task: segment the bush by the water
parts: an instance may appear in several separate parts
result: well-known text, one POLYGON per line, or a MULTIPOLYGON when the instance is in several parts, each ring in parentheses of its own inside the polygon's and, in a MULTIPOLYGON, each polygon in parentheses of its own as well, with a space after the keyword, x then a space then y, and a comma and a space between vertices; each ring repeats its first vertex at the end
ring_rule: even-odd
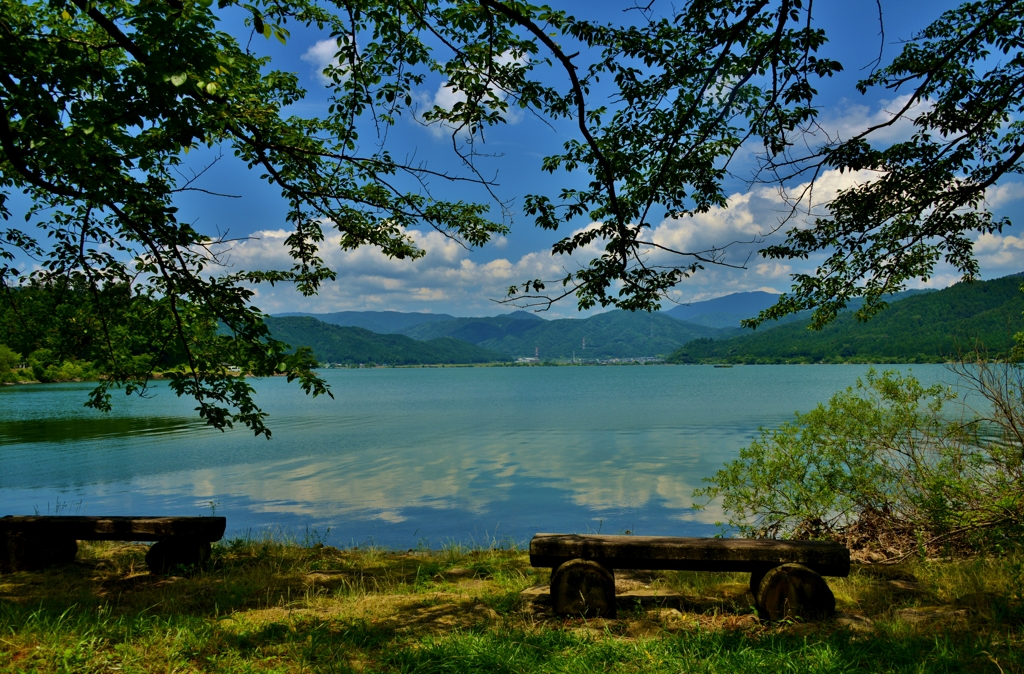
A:
POLYGON ((99 374, 94 363, 73 358, 59 359, 51 349, 37 349, 25 358, 4 344, 0 344, 0 383, 15 383, 35 381, 42 382, 57 382, 80 381, 98 378, 99 374))
POLYGON ((879 560, 924 555, 977 551, 981 547, 995 549, 1017 542, 1024 527, 1024 372, 1018 364, 993 365, 980 360, 955 368, 961 376, 988 403, 983 413, 951 414, 956 393, 942 384, 924 388, 915 377, 888 370, 880 375, 871 369, 865 378, 818 407, 775 430, 767 430, 713 477, 694 496, 708 500, 720 498, 730 526, 751 537, 840 540, 862 557, 879 560))
POLYGON ((0 383, 6 383, 19 381, 14 371, 20 366, 21 355, 17 353, 4 344, 0 344, 0 383))

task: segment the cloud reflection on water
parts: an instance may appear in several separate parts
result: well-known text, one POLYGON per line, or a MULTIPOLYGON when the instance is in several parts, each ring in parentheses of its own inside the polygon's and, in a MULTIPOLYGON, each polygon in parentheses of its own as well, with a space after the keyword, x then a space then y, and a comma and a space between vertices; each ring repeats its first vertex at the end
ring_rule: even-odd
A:
MULTIPOLYGON (((87 514, 206 514, 212 501, 229 520, 229 531, 261 530, 278 525, 330 527, 343 538, 403 546, 425 536, 431 543, 501 530, 521 541, 538 529, 704 535, 723 517, 719 510, 691 511, 691 492, 750 440, 759 425, 775 425, 850 384, 867 368, 848 366, 768 366, 717 371, 699 367, 576 368, 329 371, 337 401, 310 400, 277 379, 256 383, 271 418, 274 441, 253 438, 244 430, 223 433, 196 427, 188 402, 160 394, 159 407, 169 417, 146 415, 154 406, 137 402, 118 418, 98 420, 70 407, 85 390, 52 389, 52 394, 13 399, 5 391, 1 403, 16 399, 23 408, 0 404, 0 428, 48 427, 33 432, 8 433, 0 459, 0 494, 11 513, 54 501, 82 501, 87 514), (66 417, 45 416, 59 408, 66 417)), ((946 374, 942 368, 914 367, 915 373, 928 381, 946 374)))

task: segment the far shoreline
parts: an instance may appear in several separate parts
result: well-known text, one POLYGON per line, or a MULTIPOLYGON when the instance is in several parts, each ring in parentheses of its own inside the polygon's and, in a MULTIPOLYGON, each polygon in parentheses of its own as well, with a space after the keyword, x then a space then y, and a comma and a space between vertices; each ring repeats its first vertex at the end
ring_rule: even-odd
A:
MULTIPOLYGON (((504 368, 596 367, 647 367, 651 366, 718 367, 725 365, 732 367, 767 366, 820 366, 824 365, 839 366, 859 365, 886 366, 919 365, 955 365, 955 361, 937 361, 855 360, 847 360, 835 362, 820 361, 812 362, 734 362, 724 361, 692 363, 674 363, 665 361, 643 362, 636 361, 571 363, 567 362, 514 363, 418 364, 388 365, 347 365, 313 368, 313 371, 342 370, 424 369, 504 368)), ((0 382, 0 386, 6 387, 101 382, 103 378, 84 378, 45 382, 35 380, 11 381, 0 382)), ((258 379, 286 377, 285 373, 270 375, 244 375, 250 379, 258 379)), ((168 378, 161 373, 150 376, 151 380, 161 381, 168 378)))

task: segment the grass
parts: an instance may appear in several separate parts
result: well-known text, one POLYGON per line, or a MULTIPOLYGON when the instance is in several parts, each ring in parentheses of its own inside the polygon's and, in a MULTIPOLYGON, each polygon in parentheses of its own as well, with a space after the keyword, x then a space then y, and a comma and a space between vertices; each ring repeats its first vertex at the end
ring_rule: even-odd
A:
POLYGON ((343 551, 317 544, 308 547, 271 540, 236 540, 215 546, 211 568, 191 575, 156 577, 144 570, 144 545, 83 544, 74 566, 0 576, 0 672, 759 672, 1024 672, 1024 554, 960 561, 915 562, 895 568, 858 567, 848 579, 829 579, 841 613, 835 621, 765 625, 754 616, 745 574, 657 572, 617 577, 623 589, 642 587, 673 595, 676 608, 628 606, 617 620, 560 618, 519 593, 547 581, 548 571, 529 568, 528 556, 516 549, 448 549, 398 552, 372 548, 343 551))

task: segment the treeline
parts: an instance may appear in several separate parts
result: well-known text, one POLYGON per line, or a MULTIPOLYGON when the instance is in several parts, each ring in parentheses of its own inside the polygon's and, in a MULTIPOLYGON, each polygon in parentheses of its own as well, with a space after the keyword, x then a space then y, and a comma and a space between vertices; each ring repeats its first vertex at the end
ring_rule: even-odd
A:
POLYGON ((34 350, 26 357, 0 342, 0 384, 15 383, 80 381, 97 378, 100 374, 94 363, 73 358, 59 359, 55 357, 52 350, 43 348, 34 350))
POLYGON ((990 281, 960 283, 940 291, 908 297, 895 303, 866 323, 857 321, 852 314, 844 313, 819 332, 808 330, 805 321, 781 325, 724 340, 702 339, 690 342, 672 354, 668 360, 675 363, 697 363, 720 362, 757 364, 762 363, 938 363, 955 359, 958 353, 981 345, 993 356, 1004 354, 1014 346, 1013 335, 1022 328, 1021 314, 1024 309, 1024 298, 1020 290, 1022 278, 1016 275, 990 281))
MULTIPOLYGON (((244 353, 230 354, 228 360, 209 358, 214 346, 231 342, 226 326, 197 316, 189 303, 178 301, 176 315, 163 298, 133 294, 129 288, 111 284, 98 290, 87 285, 37 283, 14 287, 0 287, 0 383, 59 382, 103 379, 139 380, 189 368, 191 363, 175 327, 180 320, 198 371, 257 372, 244 353)), ((449 338, 420 341, 400 335, 378 335, 363 329, 329 325, 308 317, 266 319, 267 341, 277 339, 298 348, 282 357, 304 361, 313 357, 303 347, 312 347, 318 361, 345 364, 469 364, 510 360, 505 354, 449 338)))
POLYGON ((22 286, 0 286, 0 383, 76 381, 99 378, 116 372, 145 374, 181 366, 185 359, 180 341, 163 337, 167 321, 172 320, 161 300, 133 294, 127 286, 113 284, 97 289, 69 282, 47 284, 35 283, 22 286), (103 316, 117 316, 124 320, 103 320, 103 316))

